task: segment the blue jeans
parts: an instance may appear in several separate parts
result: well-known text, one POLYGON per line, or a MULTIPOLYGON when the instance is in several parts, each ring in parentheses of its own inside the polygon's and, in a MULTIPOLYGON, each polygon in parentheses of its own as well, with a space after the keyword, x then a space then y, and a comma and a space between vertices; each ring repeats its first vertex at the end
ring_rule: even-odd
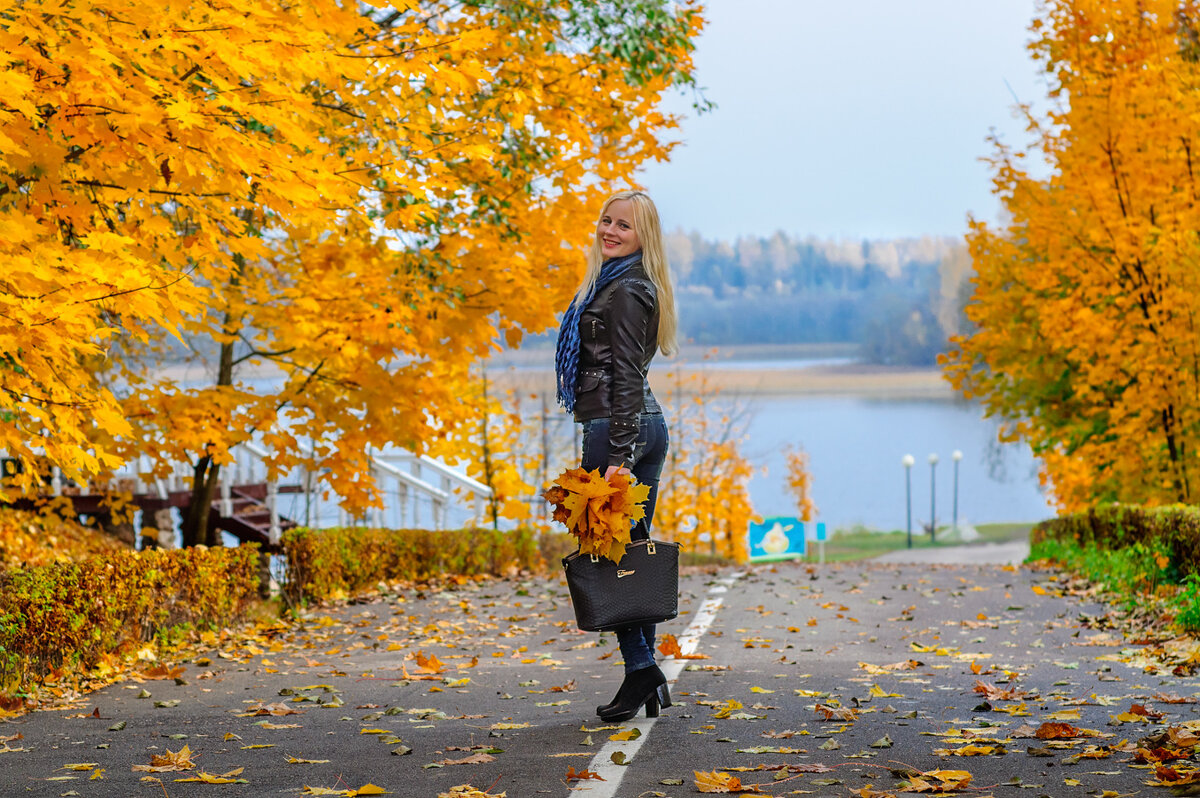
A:
MULTIPOLYGON (((663 414, 643 414, 640 418, 640 431, 633 453, 631 471, 639 483, 651 487, 645 506, 645 517, 637 523, 631 533, 631 540, 649 539, 656 504, 661 474, 665 463, 669 445, 668 432, 663 414)), ((654 666, 655 624, 646 625, 620 628, 616 632, 627 673, 654 666)), ((603 472, 607 466, 609 450, 609 418, 600 418, 583 422, 583 435, 581 467, 587 470, 599 469, 603 472)))

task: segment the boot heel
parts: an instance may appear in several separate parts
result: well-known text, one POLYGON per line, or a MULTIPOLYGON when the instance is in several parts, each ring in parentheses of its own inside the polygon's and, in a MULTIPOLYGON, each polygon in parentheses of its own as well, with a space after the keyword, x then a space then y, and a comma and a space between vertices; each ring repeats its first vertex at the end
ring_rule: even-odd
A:
POLYGON ((645 703, 646 715, 647 718, 655 718, 659 716, 659 701, 657 695, 653 694, 645 703))
POLYGON ((668 685, 664 683, 657 686, 657 699, 656 703, 660 704, 663 709, 672 706, 672 703, 668 685))

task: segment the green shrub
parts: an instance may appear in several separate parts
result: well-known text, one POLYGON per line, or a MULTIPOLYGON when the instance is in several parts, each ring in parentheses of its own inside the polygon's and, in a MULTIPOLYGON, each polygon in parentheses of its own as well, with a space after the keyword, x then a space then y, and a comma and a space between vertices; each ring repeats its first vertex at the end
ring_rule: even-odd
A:
POLYGON ((1173 584, 1169 562, 1160 541, 1149 544, 1133 543, 1121 548, 1109 549, 1092 544, 1084 546, 1074 541, 1040 540, 1031 547, 1030 560, 1052 560, 1100 585, 1106 590, 1123 596, 1126 604, 1131 607, 1138 602, 1143 595, 1156 592, 1160 586, 1173 584))
POLYGON ((1185 504, 1149 508, 1132 505, 1109 504, 1042 522, 1033 528, 1030 560, 1046 559, 1053 560, 1122 596, 1127 607, 1131 608, 1147 597, 1158 598, 1166 591, 1165 609, 1174 613, 1176 624, 1186 630, 1200 630, 1200 509, 1185 504))
POLYGON ((256 545, 233 548, 197 548, 174 551, 120 552, 79 561, 8 571, 0 574, 0 689, 28 687, 58 668, 87 669, 106 657, 157 638, 171 640, 177 627, 216 628, 237 620, 258 591, 258 554, 256 545))
POLYGON ((540 571, 558 567, 558 559, 574 549, 573 539, 564 534, 540 534, 528 528, 505 532, 486 529, 441 530, 394 530, 351 527, 315 530, 305 528, 289 530, 284 536, 288 573, 284 591, 290 604, 296 607, 308 602, 346 597, 375 587, 378 582, 386 580, 424 580, 448 574, 470 576, 487 574, 500 575, 512 569, 540 571))
POLYGON ((1171 605, 1176 614, 1175 623, 1187 631, 1200 631, 1200 575, 1190 574, 1180 589, 1171 600, 1171 605))
POLYGON ((1191 574, 1200 573, 1200 509, 1189 505, 1175 505, 1147 508, 1134 505, 1107 504, 1086 511, 1044 521, 1035 526, 1031 538, 1034 544, 1044 540, 1073 541, 1085 549, 1091 546, 1109 550, 1116 550, 1139 544, 1167 558, 1168 562, 1163 568, 1166 578, 1177 584, 1191 574))

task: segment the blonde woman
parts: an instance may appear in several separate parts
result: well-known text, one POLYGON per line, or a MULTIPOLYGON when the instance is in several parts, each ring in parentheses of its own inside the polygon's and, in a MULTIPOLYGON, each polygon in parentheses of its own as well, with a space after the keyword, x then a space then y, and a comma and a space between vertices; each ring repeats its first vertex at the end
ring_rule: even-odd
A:
MULTIPOLYGON (((649 539, 659 484, 669 444, 666 422, 647 381, 648 369, 657 349, 668 355, 675 351, 676 319, 674 299, 657 210, 649 196, 639 190, 616 193, 603 204, 588 257, 585 278, 561 322, 556 353, 557 399, 583 425, 582 468, 589 470, 604 468, 606 479, 617 473, 632 473, 639 483, 650 486, 645 518, 631 531, 632 540, 649 539)), ((625 678, 612 703, 596 708, 605 721, 628 720, 644 705, 648 717, 657 716, 659 708, 671 705, 665 677, 654 661, 655 625, 649 624, 616 630, 625 665, 625 678)))

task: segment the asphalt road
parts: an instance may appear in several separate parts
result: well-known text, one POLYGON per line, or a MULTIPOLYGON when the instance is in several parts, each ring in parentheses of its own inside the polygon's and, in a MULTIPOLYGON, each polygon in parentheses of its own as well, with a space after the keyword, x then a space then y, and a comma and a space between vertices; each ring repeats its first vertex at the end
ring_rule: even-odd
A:
POLYGON ((896 769, 968 771, 972 778, 960 794, 1001 798, 1169 792, 1145 784, 1154 771, 1131 767, 1133 755, 1118 745, 1200 717, 1196 703, 1165 703, 1200 696, 1200 680, 1156 659, 1136 659, 1138 647, 1112 630, 1082 626, 1081 619, 1102 617, 1106 608, 1061 592, 1054 573, 990 564, 874 563, 821 566, 790 564, 684 575, 680 618, 661 627, 703 658, 663 661, 677 703, 657 719, 602 729, 593 707, 610 699, 622 675, 614 638, 576 630, 564 583, 558 579, 483 582, 401 593, 313 614, 300 628, 265 630, 249 643, 206 651, 166 678, 131 681, 86 696, 69 708, 38 712, 0 725, 0 740, 20 733, 0 750, 0 796, 300 796, 306 787, 348 791, 374 783, 394 795, 430 798, 463 784, 513 797, 578 793, 589 798, 698 795, 693 774, 731 767, 791 767, 731 773, 773 795, 848 796, 895 790, 904 782, 896 769), (187 745, 195 766, 184 771, 150 773, 132 770, 187 745), (1050 741, 1031 736, 1046 721, 1070 725, 1079 735, 1050 741), (176 781, 203 772, 219 776, 242 768, 227 785, 176 781), (971 743, 992 753, 974 756, 938 755, 971 743), (568 768, 605 778, 567 782, 568 768), (638 739, 613 742, 609 737, 635 728, 638 739), (1130 715, 1134 703, 1164 716, 1130 715))

